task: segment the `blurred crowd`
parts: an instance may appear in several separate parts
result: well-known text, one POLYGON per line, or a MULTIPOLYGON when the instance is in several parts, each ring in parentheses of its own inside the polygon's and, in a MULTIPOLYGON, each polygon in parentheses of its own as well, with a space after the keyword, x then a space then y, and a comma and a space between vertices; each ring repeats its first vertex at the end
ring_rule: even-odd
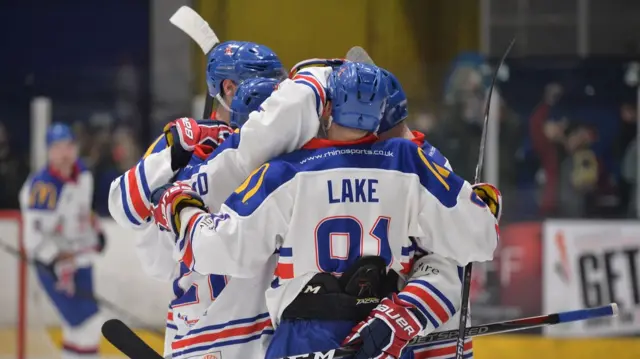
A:
MULTIPOLYGON (((499 125, 499 161, 498 180, 505 199, 505 219, 511 221, 538 219, 550 217, 571 218, 623 218, 636 216, 637 146, 636 83, 629 83, 629 70, 635 66, 627 59, 550 59, 510 59, 500 72, 492 110, 499 125)), ((157 128, 163 124, 139 125, 152 117, 144 114, 144 99, 139 72, 125 57, 120 67, 110 78, 110 93, 100 106, 75 104, 69 99, 61 105, 53 98, 54 106, 63 109, 54 113, 54 120, 72 124, 80 146, 83 161, 93 170, 96 188, 94 201, 97 213, 107 216, 107 194, 110 182, 136 162, 155 134, 143 133, 142 129, 157 128)), ((409 100, 411 126, 427 133, 427 139, 447 156, 456 172, 468 180, 473 179, 482 129, 484 104, 493 73, 492 64, 477 53, 463 53, 452 62, 439 98, 435 101, 409 100)), ((17 194, 28 173, 28 146, 17 146, 12 139, 12 131, 22 131, 14 122, 2 117, 0 128, 0 208, 17 208, 17 194)))

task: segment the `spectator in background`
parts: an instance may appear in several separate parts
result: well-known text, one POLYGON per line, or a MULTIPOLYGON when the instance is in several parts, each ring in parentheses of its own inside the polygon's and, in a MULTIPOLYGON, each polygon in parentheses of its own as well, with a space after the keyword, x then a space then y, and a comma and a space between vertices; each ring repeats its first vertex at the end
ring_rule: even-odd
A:
POLYGON ((561 98, 564 89, 557 83, 550 83, 545 87, 542 100, 538 106, 534 109, 529 121, 529 133, 533 149, 540 163, 544 179, 540 204, 540 214, 543 216, 549 216, 556 212, 558 200, 558 192, 560 169, 560 150, 559 146, 564 142, 564 135, 568 124, 565 119, 559 121, 551 119, 551 110, 561 98))
POLYGON ((638 173, 638 139, 636 136, 627 147, 626 152, 623 157, 621 170, 622 174, 622 180, 628 184, 627 190, 628 188, 627 197, 628 197, 626 214, 630 217, 638 217, 637 206, 637 195, 638 187, 637 189, 638 173))
POLYGON ((28 161, 12 151, 9 141, 10 137, 4 124, 0 123, 0 209, 15 209, 19 208, 18 198, 18 194, 29 173, 29 168, 27 167, 28 161))
MULTIPOLYGON (((618 138, 614 143, 614 152, 616 159, 620 161, 621 165, 621 175, 619 185, 619 196, 622 208, 625 215, 632 215, 635 211, 635 192, 636 176, 635 169, 637 165, 634 159, 636 158, 636 151, 632 148, 637 145, 636 137, 637 135, 637 110, 635 104, 632 103, 632 96, 630 96, 629 100, 622 104, 620 108, 620 117, 621 121, 618 138)), ((631 95, 636 95, 634 91, 631 95)))
POLYGON ((590 213, 594 213, 597 199, 602 182, 602 167, 599 160, 591 147, 597 139, 597 134, 595 130, 583 125, 578 125, 568 130, 563 142, 563 150, 558 151, 560 155, 560 167, 558 203, 559 207, 555 214, 565 217, 576 218, 587 217, 590 213))
POLYGON ((484 102, 487 88, 485 82, 480 63, 463 59, 457 59, 454 63, 453 69, 447 81, 444 110, 441 118, 437 121, 432 133, 428 138, 429 142, 438 148, 449 160, 453 165, 458 175, 469 181, 473 180, 482 130, 484 102))

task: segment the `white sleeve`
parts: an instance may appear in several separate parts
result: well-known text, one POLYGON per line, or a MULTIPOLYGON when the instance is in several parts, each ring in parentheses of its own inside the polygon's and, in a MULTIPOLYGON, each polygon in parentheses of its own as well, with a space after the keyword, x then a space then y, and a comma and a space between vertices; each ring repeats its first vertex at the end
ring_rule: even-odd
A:
POLYGON ((233 277, 251 277, 261 272, 269 258, 279 246, 278 241, 287 231, 290 218, 289 214, 293 205, 292 199, 286 192, 284 186, 280 188, 270 195, 264 193, 262 189, 251 198, 244 202, 245 193, 235 193, 222 207, 220 212, 213 214, 191 208, 183 210, 180 214, 180 221, 184 224, 175 249, 182 254, 183 262, 193 270, 201 274, 212 274, 229 275, 233 277))
POLYGON ((196 174, 191 178, 191 182, 195 183, 199 180, 196 176, 201 176, 205 179, 212 179, 216 182, 208 187, 207 193, 200 193, 211 211, 217 211, 232 192, 255 169, 275 157, 302 147, 307 142, 317 135, 319 127, 319 120, 316 103, 316 95, 310 87, 286 79, 261 106, 262 110, 251 113, 248 120, 243 126, 240 132, 231 136, 219 147, 205 164, 201 165, 196 174))
POLYGON ((136 229, 145 227, 150 213, 150 208, 149 197, 152 190, 165 184, 171 181, 175 173, 171 168, 171 161, 170 148, 166 148, 156 153, 152 153, 145 157, 136 165, 117 178, 111 183, 108 200, 108 204, 109 212, 117 223, 123 227, 136 229))
POLYGON ((424 154, 419 148, 415 166, 418 177, 417 186, 413 194, 418 197, 418 201, 413 201, 410 206, 418 206, 409 210, 414 214, 409 223, 409 236, 418 238, 418 246, 422 249, 456 261, 461 267, 471 262, 479 262, 491 260, 498 241, 498 223, 486 205, 475 193, 469 183, 450 171, 434 164, 424 154))
POLYGON ((141 264, 144 272, 151 277, 160 281, 171 281, 177 277, 179 265, 173 257, 174 246, 169 236, 174 237, 166 232, 162 232, 154 225, 150 225, 140 231, 135 232, 138 236, 135 240, 135 249, 141 264))
POLYGON ((440 327, 455 316, 460 307, 462 284, 460 276, 460 267, 453 261, 434 253, 430 253, 421 257, 413 264, 412 271, 405 287, 399 292, 398 296, 405 301, 410 303, 426 317, 427 323, 421 335, 427 334, 440 327))

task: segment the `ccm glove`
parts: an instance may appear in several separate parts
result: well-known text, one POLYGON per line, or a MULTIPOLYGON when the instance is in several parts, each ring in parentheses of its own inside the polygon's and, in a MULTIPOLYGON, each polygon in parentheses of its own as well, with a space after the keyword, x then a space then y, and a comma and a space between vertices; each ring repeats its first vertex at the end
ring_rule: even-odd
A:
POLYGON ((471 186, 476 195, 487 205, 491 212, 498 221, 500 220, 502 211, 502 196, 500 192, 497 188, 490 184, 486 183, 479 183, 471 186))
POLYGON ((427 321, 423 315, 410 304, 402 300, 394 293, 391 298, 384 298, 380 303, 370 314, 368 318, 354 327, 351 333, 344 341, 342 345, 354 345, 361 341, 361 346, 353 359, 366 359, 370 358, 377 359, 394 359, 399 358, 404 347, 421 331, 425 328, 427 321))
POLYGON ((181 226, 179 214, 181 210, 188 207, 194 207, 208 212, 208 208, 205 205, 203 200, 197 192, 192 189, 189 185, 183 182, 178 182, 174 184, 168 184, 154 190, 151 194, 150 202, 152 203, 152 213, 154 221, 161 231, 170 231, 179 236, 181 226))

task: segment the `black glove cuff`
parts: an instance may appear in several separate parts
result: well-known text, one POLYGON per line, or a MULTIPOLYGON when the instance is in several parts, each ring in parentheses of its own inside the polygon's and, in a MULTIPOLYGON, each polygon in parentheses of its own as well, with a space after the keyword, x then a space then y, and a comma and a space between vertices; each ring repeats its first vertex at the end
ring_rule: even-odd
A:
POLYGON ((190 161, 192 156, 192 152, 186 151, 179 146, 175 145, 171 147, 171 167, 174 172, 185 167, 190 161))

